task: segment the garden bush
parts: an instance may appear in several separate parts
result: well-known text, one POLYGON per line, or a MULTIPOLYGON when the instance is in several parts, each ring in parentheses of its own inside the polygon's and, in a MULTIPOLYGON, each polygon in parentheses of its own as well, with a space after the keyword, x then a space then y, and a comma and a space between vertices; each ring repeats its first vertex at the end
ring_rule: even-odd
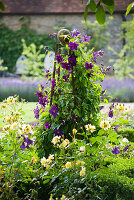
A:
POLYGON ((52 76, 49 72, 46 75, 50 84, 47 89, 41 84, 37 93, 39 100, 39 104, 34 111, 35 116, 38 120, 36 125, 32 127, 24 122, 22 114, 23 114, 22 106, 24 101, 20 104, 17 96, 11 96, 4 100, 1 105, 1 117, 3 117, 4 126, 2 127, 2 135, 0 138, 0 198, 6 200, 10 199, 37 200, 55 200, 78 200, 87 199, 95 200, 99 199, 106 200, 132 200, 134 193, 133 174, 134 176, 134 142, 130 141, 125 137, 117 133, 120 127, 131 126, 129 113, 126 112, 124 105, 112 103, 109 107, 108 113, 100 114, 100 102, 105 100, 103 96, 104 94, 100 84, 104 77, 106 70, 96 64, 96 58, 102 55, 103 51, 95 52, 91 49, 91 54, 87 56, 85 46, 89 41, 89 36, 82 35, 76 30, 70 33, 70 37, 62 33, 62 39, 65 38, 68 42, 66 45, 66 51, 59 53, 56 57, 55 67, 58 68, 52 76))
MULTIPOLYGON (((4 61, 3 65, 7 67, 9 72, 14 72, 17 59, 22 55, 23 48, 21 40, 24 39, 26 43, 28 46, 32 43, 33 43, 37 46, 37 50, 38 49, 40 45, 49 46, 49 47, 54 49, 54 43, 50 40, 49 39, 49 35, 45 34, 38 34, 33 30, 28 28, 25 24, 23 25, 22 26, 20 30, 14 31, 5 26, 6 25, 1 24, 0 27, 0 55, 1 57, 4 61)), ((44 54, 44 50, 42 50, 43 52, 44 54)))

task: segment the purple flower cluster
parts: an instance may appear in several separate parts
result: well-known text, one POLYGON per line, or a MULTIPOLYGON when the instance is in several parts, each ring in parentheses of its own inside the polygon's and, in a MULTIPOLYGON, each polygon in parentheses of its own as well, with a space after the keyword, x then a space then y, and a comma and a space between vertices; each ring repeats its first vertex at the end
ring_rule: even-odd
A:
POLYGON ((80 33, 77 29, 73 29, 75 30, 71 31, 72 37, 77 37, 80 33))
POLYGON ((44 125, 45 127, 45 129, 50 129, 51 128, 51 124, 50 123, 46 121, 44 125))
POLYGON ((91 37, 92 36, 82 35, 82 38, 79 40, 82 42, 88 42, 89 44, 91 37))
POLYGON ((57 59, 58 64, 63 61, 65 60, 63 58, 60 54, 56 56, 56 61, 57 59))
POLYGON ((126 146, 123 150, 123 151, 127 151, 130 145, 131 147, 131 144, 130 144, 126 146))
POLYGON ((70 50, 77 50, 77 47, 80 45, 74 42, 69 42, 68 48, 69 46, 70 50))
POLYGON ((57 127, 54 131, 55 136, 59 136, 63 135, 62 129, 57 129, 57 127))
POLYGON ((38 119, 39 118, 39 114, 40 110, 37 105, 36 109, 34 109, 35 118, 38 119))
POLYGON ((33 145, 33 141, 28 138, 30 137, 24 137, 23 135, 24 139, 24 140, 21 145, 20 148, 25 149, 23 148, 28 148, 26 149, 30 148, 29 145, 33 145))
POLYGON ((70 63, 62 63, 62 68, 68 70, 68 71, 71 70, 72 66, 71 67, 70 63))
POLYGON ((58 105, 56 103, 54 107, 53 104, 51 108, 49 111, 53 116, 55 119, 57 117, 58 111, 58 105))
POLYGON ((99 50, 101 51, 95 52, 93 54, 93 62, 97 63, 95 62, 97 62, 97 57, 100 57, 98 56, 102 57, 104 55, 104 51, 103 50, 99 50))
POLYGON ((116 147, 116 146, 112 149, 112 153, 116 155, 119 154, 120 151, 117 149, 120 149, 120 147, 116 147))
POLYGON ((69 81, 69 74, 67 75, 65 75, 62 77, 66 83, 67 82, 69 81))
POLYGON ((73 67, 76 66, 77 60, 76 62, 77 55, 76 57, 74 53, 72 53, 72 54, 68 56, 68 60, 69 64, 73 67))
POLYGON ((91 69, 93 68, 93 64, 90 62, 91 63, 86 62, 85 64, 85 68, 86 70, 91 69))
POLYGON ((56 85, 56 80, 54 78, 52 81, 52 87, 54 88, 56 85))
POLYGON ((108 116, 111 118, 113 117, 113 113, 114 103, 112 103, 112 104, 109 108, 108 116))
POLYGON ((43 92, 41 92, 37 91, 36 93, 38 98, 44 97, 43 96, 43 92))
POLYGON ((40 98, 39 104, 43 106, 44 108, 46 105, 47 104, 50 102, 47 100, 47 96, 44 96, 40 98))

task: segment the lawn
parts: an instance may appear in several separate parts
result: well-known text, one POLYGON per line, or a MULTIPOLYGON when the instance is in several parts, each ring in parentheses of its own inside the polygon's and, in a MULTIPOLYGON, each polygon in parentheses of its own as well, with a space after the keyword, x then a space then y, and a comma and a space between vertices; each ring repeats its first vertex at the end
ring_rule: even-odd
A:
MULTIPOLYGON (((24 104, 23 109, 23 110, 25 114, 24 115, 24 119, 26 123, 31 123, 36 121, 36 119, 35 119, 33 110, 36 108, 36 104, 38 103, 35 102, 28 102, 24 104)), ((2 122, 3 118, 1 117, 0 120, 0 124, 4 123, 2 122)), ((1 108, 1 104, 0 102, 0 106, 1 108)), ((1 116, 1 112, 0 115, 1 116)))

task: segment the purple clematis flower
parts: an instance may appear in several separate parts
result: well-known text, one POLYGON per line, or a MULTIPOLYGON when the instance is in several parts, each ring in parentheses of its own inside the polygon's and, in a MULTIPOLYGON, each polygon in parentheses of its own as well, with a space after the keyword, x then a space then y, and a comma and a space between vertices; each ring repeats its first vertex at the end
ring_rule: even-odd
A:
POLYGON ((37 105, 36 109, 34 109, 35 118, 38 119, 39 118, 39 114, 40 110, 37 105))
POLYGON ((69 48, 70 46, 70 50, 77 50, 77 47, 80 45, 74 42, 70 42, 68 46, 69 48))
POLYGON ((72 114, 71 118, 72 120, 76 119, 76 115, 74 114, 72 114))
POLYGON ((44 107, 47 105, 45 104, 50 102, 47 100, 47 96, 44 96, 40 98, 39 104, 40 104, 44 107))
POLYGON ((77 29, 73 29, 75 30, 71 31, 72 37, 77 37, 80 33, 77 29))
POLYGON ((51 124, 50 123, 46 121, 44 125, 45 127, 45 129, 50 129, 51 128, 51 124))
POLYGON ((130 145, 131 147, 131 144, 130 144, 126 146, 123 150, 123 151, 127 151, 130 145))
POLYGON ((30 148, 29 145, 33 145, 33 141, 28 138, 29 137, 24 137, 24 140, 21 145, 20 148, 25 149, 23 148, 28 148, 26 149, 30 148))
POLYGON ((57 113, 58 111, 56 107, 52 105, 51 109, 49 111, 53 116, 55 119, 57 117, 57 113))
POLYGON ((99 56, 101 56, 101 58, 104 54, 104 51, 100 50, 101 51, 98 51, 99 56))
POLYGON ((86 62, 85 64, 85 68, 86 70, 91 69, 93 68, 93 64, 90 62, 91 63, 86 62))
POLYGON ((65 75, 62 77, 66 83, 67 82, 69 81, 69 74, 67 75, 65 75))
POLYGON ((59 136, 63 135, 62 129, 57 129, 57 128, 54 130, 55 136, 59 136))
POLYGON ((56 38, 56 34, 49 34, 49 35, 54 41, 56 38))
POLYGON ((108 114, 108 115, 111 119, 113 116, 113 109, 112 111, 111 106, 108 114))
POLYGON ((43 92, 41 92, 37 91, 36 93, 38 98, 44 97, 43 96, 43 92))
POLYGON ((71 67, 70 63, 62 63, 62 68, 67 70, 71 70, 72 66, 71 67))
POLYGON ((120 127, 118 125, 114 127, 114 131, 117 132, 117 128, 120 127))
POLYGON ((88 72, 88 76, 90 77, 93 76, 94 71, 92 69, 89 74, 88 72))
POLYGON ((63 61, 65 60, 63 58, 60 54, 56 56, 56 61, 57 59, 58 64, 63 61))
POLYGON ((82 38, 79 40, 82 42, 88 42, 89 44, 91 37, 92 36, 82 35, 82 38))
POLYGON ((68 61, 72 67, 75 66, 76 66, 77 60, 76 62, 77 55, 76 57, 74 53, 70 55, 69 54, 68 61))
POLYGON ((120 149, 120 147, 116 147, 116 146, 112 149, 112 153, 116 155, 119 154, 120 151, 117 149, 120 149))

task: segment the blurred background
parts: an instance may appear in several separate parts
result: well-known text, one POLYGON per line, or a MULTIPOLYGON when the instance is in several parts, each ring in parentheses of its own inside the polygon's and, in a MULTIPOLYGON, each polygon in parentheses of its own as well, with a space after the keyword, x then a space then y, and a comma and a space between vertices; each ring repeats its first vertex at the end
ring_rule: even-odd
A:
POLYGON ((38 84, 43 84, 46 88, 49 83, 46 81, 45 74, 47 70, 52 71, 54 57, 55 45, 59 41, 51 39, 49 35, 58 32, 62 27, 70 30, 77 29, 82 33, 89 35, 92 38, 88 48, 94 48, 96 52, 102 49, 105 52, 102 60, 98 60, 98 63, 107 66, 111 66, 111 70, 106 74, 106 78, 102 84, 103 89, 107 90, 106 96, 109 101, 124 102, 134 102, 134 27, 134 23, 132 22, 134 9, 132 8, 129 15, 125 16, 127 6, 133 1, 129 0, 115 0, 114 12, 112 16, 106 12, 106 21, 104 25, 99 25, 93 12, 89 11, 87 16, 87 20, 85 22, 83 15, 87 1, 69 0, 68 1, 62 0, 25 0, 21 1, 13 0, 3 0, 2 2, 5 7, 5 11, 0 10, 0 101, 1 101, 9 96, 16 94, 30 102, 37 102, 36 91, 38 88, 38 84), (44 51, 44 47, 48 47, 48 51, 44 51))

